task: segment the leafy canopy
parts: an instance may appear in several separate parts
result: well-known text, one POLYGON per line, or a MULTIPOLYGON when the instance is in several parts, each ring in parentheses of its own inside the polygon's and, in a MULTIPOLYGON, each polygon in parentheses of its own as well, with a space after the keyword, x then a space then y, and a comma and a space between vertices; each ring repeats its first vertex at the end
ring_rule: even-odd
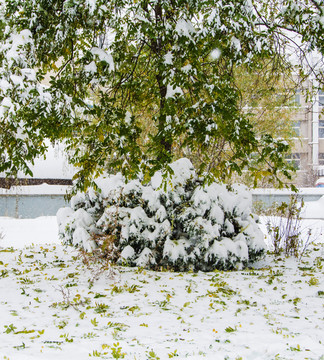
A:
MULTIPOLYGON (((298 70, 306 72, 303 62, 297 69, 289 59, 297 48, 300 53, 299 59, 306 60, 309 52, 315 49, 324 53, 323 27, 324 7, 320 1, 303 0, 299 1, 209 0, 111 0, 5 0, 0 7, 0 122, 0 170, 14 176, 19 169, 29 174, 28 162, 46 151, 45 139, 65 141, 73 163, 81 168, 77 175, 80 188, 89 185, 92 178, 105 170, 121 171, 128 177, 134 177, 140 172, 147 178, 159 169, 172 170, 167 166, 177 156, 199 151, 200 161, 197 171, 201 174, 208 168, 208 174, 222 179, 250 167, 256 179, 261 176, 259 169, 263 169, 262 175, 276 179, 280 173, 289 177, 289 167, 283 159, 289 147, 286 142, 275 138, 269 133, 258 134, 249 114, 242 105, 243 90, 237 85, 238 69, 244 68, 248 74, 260 72, 265 63, 272 64, 273 76, 298 70), (212 146, 216 155, 210 162, 209 150, 212 146)), ((311 69, 321 83, 322 72, 311 69)))

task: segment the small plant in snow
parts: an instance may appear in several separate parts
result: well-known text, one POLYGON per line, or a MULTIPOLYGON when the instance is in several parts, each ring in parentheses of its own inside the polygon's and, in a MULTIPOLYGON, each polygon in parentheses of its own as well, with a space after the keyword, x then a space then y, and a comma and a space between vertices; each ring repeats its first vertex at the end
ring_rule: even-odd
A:
POLYGON ((147 358, 151 360, 160 360, 160 356, 159 358, 156 353, 152 350, 151 351, 147 351, 146 354, 147 358))
POLYGON ((58 213, 59 232, 65 243, 77 246, 91 253, 120 264, 160 270, 164 268, 179 271, 197 270, 210 271, 217 269, 237 269, 257 259, 264 253, 265 247, 262 234, 251 211, 252 200, 250 195, 243 187, 235 186, 231 189, 221 184, 215 183, 204 185, 188 159, 181 159, 170 165, 173 174, 164 187, 162 173, 156 173, 148 185, 136 180, 126 183, 120 174, 96 181, 101 192, 90 190, 85 194, 77 194, 71 201, 71 208, 60 209, 58 213))
POLYGON ((303 230, 301 224, 301 212, 304 205, 303 200, 299 201, 299 197, 296 195, 292 195, 288 204, 284 202, 277 206, 277 216, 270 218, 267 224, 267 229, 273 245, 275 255, 279 255, 282 251, 287 256, 294 256, 298 258, 302 256, 309 245, 312 233, 310 229, 307 234, 303 242, 301 234, 302 235, 303 230))
POLYGON ((12 324, 8 325, 5 325, 5 327, 4 325, 5 329, 4 333, 8 334, 12 332, 16 332, 15 331, 17 328, 12 324))
POLYGON ((64 338, 65 342, 71 342, 69 343, 73 342, 73 338, 68 336, 70 335, 68 334, 67 334, 60 335, 60 338, 64 338))
POLYGON ((53 303, 51 306, 55 308, 59 306, 63 309, 65 310, 71 307, 77 311, 81 312, 80 311, 78 307, 81 306, 89 305, 91 301, 87 296, 84 300, 81 300, 81 294, 76 294, 71 300, 71 295, 70 290, 69 288, 65 288, 62 286, 58 286, 60 287, 56 290, 60 292, 62 292, 61 293, 63 297, 63 302, 53 303))
POLYGON ((315 276, 312 276, 308 282, 309 285, 312 286, 317 286, 319 283, 318 277, 317 279, 315 276))
POLYGON ((103 303, 96 303, 96 305, 94 311, 99 314, 107 312, 108 308, 109 308, 109 306, 103 303))
POLYGON ((177 350, 174 351, 169 353, 168 354, 169 359, 170 358, 177 357, 179 356, 177 352, 177 350))
POLYGON ((91 324, 95 327, 97 327, 99 323, 98 322, 96 318, 92 319, 91 320, 91 324))
POLYGON ((92 339, 96 337, 98 337, 100 336, 92 332, 90 332, 85 334, 80 338, 87 339, 92 339))
POLYGON ((63 320, 59 322, 57 326, 59 329, 64 329, 64 327, 68 325, 68 322, 64 320, 63 320))
POLYGON ((235 325, 235 328, 234 328, 230 326, 229 326, 225 328, 225 332, 229 333, 237 331, 237 327, 235 325))
POLYGON ((114 359, 121 359, 125 358, 126 353, 122 352, 122 348, 120 347, 118 341, 116 344, 115 342, 111 348, 111 354, 114 359))

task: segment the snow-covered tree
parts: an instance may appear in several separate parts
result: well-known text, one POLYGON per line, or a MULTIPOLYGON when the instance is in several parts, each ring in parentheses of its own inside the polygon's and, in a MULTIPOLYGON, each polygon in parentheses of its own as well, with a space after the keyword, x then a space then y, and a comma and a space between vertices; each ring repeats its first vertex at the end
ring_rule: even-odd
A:
POLYGON ((71 207, 59 209, 57 216, 60 234, 64 242, 89 251, 96 250, 102 256, 107 256, 111 260, 118 263, 155 269, 167 268, 179 271, 195 270, 210 271, 217 269, 227 270, 241 268, 258 259, 264 254, 265 246, 263 235, 256 222, 257 217, 251 214, 252 196, 242 185, 229 189, 225 185, 214 183, 205 186, 188 159, 180 159, 170 164, 173 173, 166 188, 161 188, 163 178, 161 172, 156 172, 149 183, 145 184, 137 179, 126 183, 121 173, 95 180, 101 192, 97 192, 92 189, 75 195, 71 200, 71 207))
MULTIPOLYGON (((236 86, 237 68, 243 65, 252 74, 266 62, 273 64, 274 73, 298 69, 290 64, 297 59, 293 52, 299 50, 300 70, 304 71, 308 53, 315 49, 324 54, 323 31, 323 3, 316 0, 281 1, 226 0, 136 0, 3 0, 0 7, 0 151, 1 157, 0 170, 14 175, 19 169, 29 172, 27 163, 45 151, 44 139, 59 140, 65 139, 71 152, 71 161, 81 168, 77 175, 80 187, 89 184, 90 180, 105 169, 121 171, 130 178, 141 172, 147 180, 155 171, 163 168, 173 172, 169 165, 174 158, 174 148, 189 149, 191 153, 199 150, 201 157, 198 173, 203 173, 208 163, 209 174, 221 178, 249 167, 251 156, 254 160, 252 171, 264 164, 264 174, 276 178, 279 172, 289 176, 284 156, 288 149, 286 142, 274 139, 271 133, 257 135, 248 115, 241 106, 242 90, 236 86), (209 151, 211 144, 215 150, 217 162, 210 164, 209 151)), ((322 82, 322 72, 313 73, 322 82)))

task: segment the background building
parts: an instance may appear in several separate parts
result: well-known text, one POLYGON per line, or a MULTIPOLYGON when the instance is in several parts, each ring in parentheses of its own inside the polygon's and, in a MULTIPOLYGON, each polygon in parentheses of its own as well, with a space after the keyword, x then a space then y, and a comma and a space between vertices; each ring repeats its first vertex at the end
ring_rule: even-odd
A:
POLYGON ((288 160, 292 161, 297 170, 296 177, 296 184, 299 186, 313 186, 318 178, 324 175, 324 94, 323 90, 307 97, 305 94, 311 94, 311 83, 309 80, 304 89, 296 93, 295 101, 297 108, 295 115, 294 129, 296 136, 292 152, 288 157, 288 160))

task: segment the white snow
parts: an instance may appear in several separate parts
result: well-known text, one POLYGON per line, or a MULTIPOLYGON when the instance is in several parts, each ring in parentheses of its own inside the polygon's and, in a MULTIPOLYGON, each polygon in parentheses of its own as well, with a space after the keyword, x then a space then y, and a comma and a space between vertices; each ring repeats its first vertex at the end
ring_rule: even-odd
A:
POLYGON ((1 103, 2 106, 7 108, 11 108, 12 104, 11 99, 7 97, 4 97, 1 103))
POLYGON ((22 53, 24 52, 24 48, 23 47, 27 44, 32 43, 32 34, 29 30, 25 29, 26 30, 22 30, 19 34, 12 34, 8 43, 2 46, 7 47, 7 51, 6 56, 9 66, 11 66, 12 65, 14 61, 19 61, 22 57, 22 53))
POLYGON ((170 85, 168 83, 167 88, 166 98, 172 98, 176 95, 183 95, 183 91, 182 90, 179 86, 176 86, 170 85))
POLYGON ((317 201, 313 201, 305 202, 305 204, 302 210, 301 215, 303 218, 310 219, 324 219, 324 196, 323 196, 317 201))
POLYGON ((195 31, 195 30, 192 24, 189 20, 181 19, 179 19, 176 25, 176 27, 175 29, 179 36, 185 36, 189 38, 191 38, 191 36, 195 31))
POLYGON ((192 68, 193 67, 189 64, 186 65, 181 68, 181 70, 184 71, 182 72, 189 73, 192 68))
POLYGON ((152 252, 149 248, 144 248, 144 249, 141 254, 137 259, 136 262, 137 266, 141 267, 146 265, 149 263, 155 263, 155 261, 152 252))
POLYGON ((133 248, 129 245, 127 245, 123 250, 120 255, 121 258, 124 259, 132 258, 134 256, 135 252, 133 248))
POLYGON ((36 71, 33 69, 25 68, 20 70, 22 75, 27 79, 30 81, 36 81, 36 71))
POLYGON ((170 51, 165 55, 164 59, 165 57, 165 59, 164 63, 167 64, 171 64, 172 66, 173 60, 173 55, 170 51))
POLYGON ((93 14, 93 13, 95 9, 97 4, 96 0, 86 0, 86 2, 89 8, 91 14, 93 14))
POLYGON ((233 36, 231 39, 231 42, 234 48, 239 52, 241 49, 241 45, 240 40, 233 36))
POLYGON ((9 88, 11 87, 10 83, 6 80, 2 78, 0 81, 0 88, 2 89, 3 93, 6 93, 9 88))
POLYGON ((60 233, 64 231, 70 219, 73 215, 74 214, 73 210, 69 207, 64 207, 59 209, 56 216, 57 220, 58 228, 58 232, 60 233))
MULTIPOLYGON (((323 337, 323 266, 324 250, 322 238, 318 238, 319 243, 311 246, 301 261, 290 258, 276 258, 269 254, 253 268, 230 272, 188 273, 153 272, 135 268, 115 267, 112 271, 101 274, 94 264, 91 270, 86 267, 73 247, 64 247, 58 242, 56 217, 44 217, 32 220, 11 219, 0 217, 0 231, 4 237, 0 242, 0 357, 4 359, 26 360, 47 359, 63 360, 76 358, 81 360, 101 354, 101 358, 112 358, 117 351, 125 359, 167 359, 176 355, 181 359, 227 359, 271 360, 277 358, 288 360, 320 359, 324 358, 323 337), (99 274, 99 279, 94 281, 95 274, 99 274)), ((316 228, 324 226, 324 222, 304 220, 307 227, 316 228)), ((144 264, 151 255, 147 248, 142 255, 144 264)), ((238 242, 231 245, 234 251, 244 251, 238 242)), ((132 255, 132 250, 129 246, 124 252, 125 259, 132 255)), ((228 246, 216 245, 226 253, 228 246)), ((182 244, 178 243, 177 251, 181 252, 182 244)), ((171 251, 176 260, 176 251, 171 251)))
POLYGON ((221 51, 217 48, 213 50, 210 54, 210 56, 213 60, 217 60, 221 55, 221 51))
MULTIPOLYGON (((110 176, 96 180, 101 193, 90 192, 86 194, 78 194, 71 199, 71 208, 76 212, 67 215, 67 220, 58 213, 58 221, 60 225, 60 234, 67 244, 73 243, 82 246, 88 242, 93 248, 93 242, 90 236, 91 232, 98 234, 103 232, 109 234, 116 226, 116 222, 120 226, 121 236, 121 245, 137 243, 134 248, 136 255, 132 257, 132 262, 143 265, 143 261, 155 256, 159 259, 157 254, 160 250, 162 256, 169 258, 172 263, 186 262, 190 259, 195 260, 195 254, 198 256, 215 242, 228 238, 234 239, 237 234, 237 227, 242 228, 242 236, 234 241, 244 241, 243 236, 247 236, 249 247, 257 252, 264 250, 263 235, 254 220, 250 215, 252 204, 251 194, 242 186, 234 186, 232 191, 228 191, 225 185, 214 183, 209 186, 202 186, 198 184, 193 192, 184 190, 189 179, 194 183, 197 179, 194 167, 188 159, 184 158, 176 161, 170 165, 170 176, 166 180, 165 186, 161 187, 163 178, 161 173, 157 172, 153 177, 150 184, 144 185, 137 179, 126 183, 120 175, 110 176), (143 247, 149 247, 152 251, 152 256, 142 252, 143 247), (183 203, 179 214, 169 205, 176 206, 183 203), (76 237, 72 233, 79 227, 85 230, 78 230, 76 237), (173 223, 177 224, 177 230, 173 233, 173 223), (88 213, 89 221, 84 222, 84 217, 88 213), (137 198, 141 200, 131 205, 132 201, 137 198), (155 249, 158 242, 161 250, 155 249), (232 214, 233 218, 227 218, 228 214, 232 214)), ((209 253, 208 267, 218 259, 224 263, 234 261, 236 256, 243 252, 244 261, 246 257, 241 245, 231 244, 227 241, 223 241, 220 256, 213 251, 209 253), (213 254, 214 260, 210 259, 213 254)))
POLYGON ((84 68, 85 72, 94 74, 95 73, 97 72, 97 67, 95 62, 93 60, 92 62, 85 66, 84 68))
POLYGON ((97 185, 102 192, 102 197, 107 197, 110 192, 114 190, 118 190, 122 188, 124 184, 123 179, 121 173, 117 173, 119 174, 108 176, 110 175, 105 175, 102 177, 96 179, 95 181, 97 185))
POLYGON ((104 50, 97 47, 93 47, 91 50, 91 51, 93 55, 97 55, 100 61, 106 62, 109 66, 109 70, 112 71, 114 71, 114 67, 115 68, 113 59, 112 55, 107 52, 104 50))
POLYGON ((33 244, 37 245, 50 244, 61 244, 58 235, 58 227, 56 217, 41 217, 34 219, 17 219, 6 217, 0 217, 0 236, 2 232, 3 238, 0 242, 0 247, 13 247, 17 249, 21 249, 27 246, 31 246, 33 244))
POLYGON ((185 258, 187 257, 187 253, 185 249, 186 245, 186 241, 184 240, 173 241, 171 240, 167 240, 164 247, 163 256, 168 256, 174 263, 180 257, 185 258))
POLYGON ((131 123, 131 113, 128 111, 126 111, 125 118, 125 123, 128 125, 132 124, 131 123))
MULTIPOLYGON (((93 218, 83 208, 75 211, 68 207, 60 209, 56 217, 42 217, 35 219, 14 219, 0 216, 0 358, 20 360, 54 359, 61 360, 77 358, 81 360, 92 357, 113 358, 117 351, 125 359, 168 359, 176 356, 180 359, 226 359, 271 360, 278 358, 286 360, 324 359, 323 339, 324 243, 323 238, 324 220, 304 219, 301 224, 303 241, 307 240, 307 233, 311 228, 313 242, 300 260, 268 254, 251 269, 240 269, 230 272, 184 273, 147 271, 140 267, 155 259, 151 250, 146 247, 137 259, 138 269, 117 266, 103 273, 98 265, 89 263, 86 267, 76 248, 63 246, 57 233, 64 231, 67 224, 74 226, 73 243, 83 245, 88 252, 94 248, 90 237, 93 218)), ((222 196, 223 205, 229 209, 235 206, 241 216, 244 233, 253 235, 256 248, 261 247, 258 232, 263 231, 268 249, 272 249, 271 239, 267 232, 266 224, 269 218, 261 217, 260 230, 254 222, 249 222, 249 211, 247 206, 251 201, 251 195, 241 187, 236 187, 237 194, 222 196)), ((249 258, 244 234, 240 232, 233 241, 225 237, 219 242, 214 242, 206 254, 206 259, 226 258, 229 254, 249 258)), ((224 213, 218 205, 218 194, 225 190, 222 185, 214 184, 204 189, 197 188, 194 201, 199 208, 215 202, 211 209, 218 223, 224 223, 224 213)), ((126 191, 141 190, 138 182, 134 181, 125 185, 120 174, 97 180, 105 197, 113 190, 118 197, 122 187, 126 191)), ((178 185, 195 175, 185 158, 172 164, 172 185, 175 193, 178 185)), ((139 208, 123 209, 128 225, 123 231, 141 231, 139 224, 148 220, 146 214, 139 208)), ((176 241, 167 240, 164 250, 175 261, 186 254, 187 238, 176 241)), ((150 208, 163 221, 165 209, 158 204, 157 193, 147 188, 143 196, 150 208)), ((308 217, 324 213, 324 196, 318 201, 306 204, 305 211, 308 217)), ((161 231, 170 232, 171 225, 166 219, 154 232, 141 234, 155 239, 161 231)), ((45 185, 19 190, 28 193, 49 192, 49 185, 45 185)), ((133 246, 127 246, 120 255, 123 260, 131 259, 135 253, 133 246)), ((197 217, 210 233, 218 231, 218 225, 197 217)), ((152 181, 156 189, 161 185, 162 175, 157 173, 152 181)), ((86 199, 82 193, 74 199, 74 206, 86 199)), ((113 206, 105 211, 115 212, 117 208, 113 206)), ((232 224, 226 223, 229 233, 232 224)), ((58 186, 56 192, 63 191, 58 186)))
MULTIPOLYGON (((190 161, 191 160, 185 159, 187 158, 183 158, 176 161, 169 165, 174 173, 171 177, 172 185, 176 186, 179 184, 183 184, 189 179, 195 176, 195 171, 190 161)), ((153 189, 157 189, 162 185, 163 177, 161 172, 157 172, 151 177, 151 182, 153 189)), ((168 188, 170 189, 170 184, 168 184, 168 188)))
POLYGON ((77 210, 73 215, 74 220, 73 221, 76 227, 89 228, 93 221, 92 217, 89 215, 90 214, 83 209, 81 208, 77 210))
POLYGON ((21 76, 15 75, 11 75, 10 78, 14 85, 19 86, 23 86, 23 82, 24 80, 21 76))

